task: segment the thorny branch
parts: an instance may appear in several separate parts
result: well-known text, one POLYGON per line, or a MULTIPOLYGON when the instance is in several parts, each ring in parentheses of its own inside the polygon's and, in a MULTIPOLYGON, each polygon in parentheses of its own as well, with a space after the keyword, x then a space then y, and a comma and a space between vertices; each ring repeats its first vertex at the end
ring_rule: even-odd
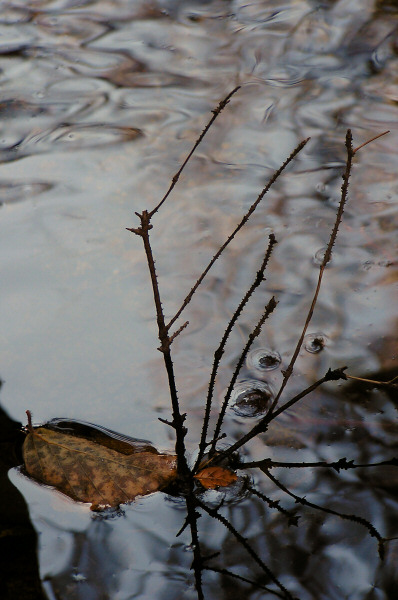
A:
POLYGON ((213 115, 207 124, 179 169, 172 178, 172 181, 165 195, 155 208, 149 213, 150 220, 156 212, 160 209, 176 185, 182 172, 192 156, 203 139, 211 127, 218 116, 227 105, 234 94, 239 90, 241 86, 237 86, 221 101, 216 109, 212 111, 213 115))
MULTIPOLYGON (((264 280, 264 273, 267 266, 274 246, 277 242, 274 234, 270 234, 268 247, 261 265, 252 284, 239 304, 228 324, 225 332, 221 340, 219 345, 214 354, 214 360, 209 382, 204 418, 203 423, 198 457, 195 464, 194 471, 198 468, 207 447, 206 439, 209 421, 215 382, 221 360, 224 353, 226 344, 233 328, 246 305, 255 291, 264 280)), ((216 442, 219 436, 215 436, 216 442)))

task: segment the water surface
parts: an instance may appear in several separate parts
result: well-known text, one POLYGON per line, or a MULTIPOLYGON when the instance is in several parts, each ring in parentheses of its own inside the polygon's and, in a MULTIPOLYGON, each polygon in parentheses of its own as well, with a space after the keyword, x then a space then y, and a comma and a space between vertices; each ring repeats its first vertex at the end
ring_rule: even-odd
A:
MULTIPOLYGON (((302 351, 285 399, 332 368, 347 365, 349 374, 388 380, 396 370, 397 318, 396 314, 397 138, 398 113, 397 8, 393 1, 179 1, 3 1, 0 22, 0 166, 1 346, 2 404, 12 417, 25 422, 25 409, 32 410, 36 423, 60 416, 90 421, 131 436, 150 439, 160 449, 173 450, 172 432, 156 419, 171 416, 167 388, 159 352, 149 279, 140 240, 124 229, 138 224, 134 212, 155 206, 216 105, 236 85, 242 86, 200 147, 168 201, 153 222, 152 238, 166 314, 170 318, 203 268, 257 196, 266 181, 302 138, 312 139, 212 271, 185 315, 191 324, 175 343, 174 352, 182 408, 189 413, 188 447, 194 453, 198 439, 212 355, 230 317, 259 266, 271 231, 278 241, 264 288, 256 295, 230 340, 216 387, 216 404, 221 402, 238 355, 265 302, 274 294, 280 304, 254 346, 278 352, 285 368, 300 333, 339 199, 346 129, 352 128, 355 146, 388 129, 392 132, 359 152, 352 175, 349 203, 309 332, 327 340, 321 352, 302 351)), ((124 518, 93 522, 87 510, 29 482, 15 471, 9 476, 27 498, 35 528, 40 532, 40 568, 47 596, 67 599, 194 598, 189 534, 174 538, 185 517, 180 505, 159 493, 128 507, 124 518)), ((288 528, 281 514, 270 511, 258 498, 248 497, 224 510, 283 582, 300 600, 387 598, 396 584, 396 541, 389 544, 386 562, 380 566, 375 541, 360 526, 306 510, 299 528, 288 528)), ((250 459, 271 456, 279 460, 336 460, 342 456, 364 462, 391 458, 396 448, 396 397, 374 388, 332 384, 308 398, 247 449, 250 459)), ((364 470, 335 475, 318 472, 277 473, 291 488, 315 502, 351 514, 359 510, 387 536, 396 536, 396 473, 364 470)), ((201 539, 208 554, 223 548, 222 566, 267 584, 240 546, 232 543, 222 526, 203 516, 201 539)), ((209 572, 205 585, 206 599, 269 597, 240 582, 209 572)), ((254 422, 229 409, 224 426, 229 442, 241 436, 254 422)), ((258 475, 257 487, 289 509, 295 503, 258 475)), ((270 373, 271 386, 280 383, 280 367, 270 373)), ((262 377, 248 368, 241 378, 262 377)))

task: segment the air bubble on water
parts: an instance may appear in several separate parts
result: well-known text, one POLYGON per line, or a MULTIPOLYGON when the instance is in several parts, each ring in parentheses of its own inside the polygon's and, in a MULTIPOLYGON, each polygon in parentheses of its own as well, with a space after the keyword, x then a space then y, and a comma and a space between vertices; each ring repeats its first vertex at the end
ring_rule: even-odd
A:
POLYGON ((281 362, 281 358, 280 354, 276 351, 266 348, 260 348, 249 353, 246 360, 247 369, 259 372, 264 372, 273 370, 279 367, 281 362))
POLYGON ((324 259, 325 251, 326 253, 327 247, 325 246, 319 249, 318 249, 313 258, 313 263, 316 265, 321 265, 324 259))
POLYGON ((314 334, 309 334, 305 336, 304 341, 304 347, 306 351, 313 354, 318 353, 326 346, 328 342, 328 338, 322 333, 312 333, 314 334))
POLYGON ((243 380, 237 383, 234 388, 231 397, 231 408, 236 414, 242 417, 253 417, 262 416, 268 409, 274 396, 274 392, 271 386, 266 382, 253 379, 251 380, 243 380))

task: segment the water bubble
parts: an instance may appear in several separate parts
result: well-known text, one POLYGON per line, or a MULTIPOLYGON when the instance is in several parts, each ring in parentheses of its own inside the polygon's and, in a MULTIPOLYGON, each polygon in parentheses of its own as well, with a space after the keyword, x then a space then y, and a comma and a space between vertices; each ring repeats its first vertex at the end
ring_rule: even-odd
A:
POLYGON ((304 348, 310 353, 319 353, 326 346, 328 342, 328 338, 322 333, 315 333, 306 335, 304 344, 304 348))
POLYGON ((253 379, 251 380, 243 380, 235 385, 231 398, 232 403, 231 406, 232 410, 238 415, 244 417, 254 417, 263 415, 267 411, 274 396, 274 392, 271 386, 266 382, 253 379))
POLYGON ((319 249, 318 249, 313 258, 313 263, 316 265, 321 265, 323 261, 324 257, 327 247, 325 246, 319 249))
POLYGON ((279 367, 281 362, 281 358, 280 354, 276 351, 266 348, 260 348, 249 353, 247 357, 246 362, 248 369, 261 372, 273 370, 279 367))

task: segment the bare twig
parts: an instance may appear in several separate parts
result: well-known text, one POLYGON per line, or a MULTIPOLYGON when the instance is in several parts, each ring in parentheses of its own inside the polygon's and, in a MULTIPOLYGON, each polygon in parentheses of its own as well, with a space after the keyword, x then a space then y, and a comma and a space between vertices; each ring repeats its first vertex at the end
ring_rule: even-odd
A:
POLYGON ((168 330, 179 317, 191 300, 195 292, 213 265, 236 235, 247 222, 265 195, 289 164, 306 145, 310 138, 308 138, 300 143, 290 155, 283 164, 273 175, 256 200, 251 206, 234 230, 228 238, 213 257, 196 282, 184 300, 181 306, 167 325, 168 330))
POLYGON ((151 279, 152 287, 157 318, 158 332, 159 339, 161 343, 160 350, 162 352, 167 373, 173 414, 173 419, 171 425, 175 428, 176 436, 177 472, 181 478, 186 479, 190 477, 190 471, 186 460, 185 441, 186 429, 183 424, 185 417, 180 411, 173 364, 171 356, 170 345, 170 339, 165 323, 154 260, 150 241, 149 232, 153 227, 150 223, 150 214, 144 210, 141 214, 137 213, 142 225, 138 228, 131 228, 129 230, 142 238, 151 279))
POLYGON ((197 522, 201 515, 195 508, 195 500, 192 491, 192 486, 190 492, 186 497, 187 515, 187 520, 190 526, 193 554, 193 561, 191 567, 194 571, 196 592, 197 591, 198 600, 204 600, 204 596, 202 586, 202 580, 203 560, 199 540, 197 522))
MULTIPOLYGON (((230 398, 238 376, 241 369, 252 344, 261 331, 261 329, 265 321, 275 308, 277 304, 273 296, 265 308, 264 312, 251 334, 248 336, 248 340, 237 363, 226 393, 218 418, 214 432, 211 447, 209 451, 210 457, 215 455, 215 447, 218 439, 225 414, 230 398)), ((233 452, 228 449, 228 455, 233 452)))
POLYGON ((343 182, 341 190, 341 197, 333 229, 320 267, 316 289, 308 312, 302 332, 298 341, 290 362, 287 368, 283 373, 283 380, 280 388, 272 404, 270 411, 272 413, 276 406, 292 374, 294 365, 299 353, 316 305, 324 273, 327 265, 331 259, 333 246, 334 246, 344 210, 347 199, 349 178, 351 173, 354 152, 352 148, 352 137, 351 130, 348 130, 346 136, 346 143, 347 157, 345 170, 343 174, 343 182))
POLYGON ((386 382, 375 380, 368 379, 354 376, 346 375, 347 379, 349 379, 366 383, 371 384, 378 387, 386 387, 388 388, 397 386, 398 382, 398 376, 397 376, 390 380, 386 382))
POLYGON ((292 514, 291 511, 289 511, 280 506, 279 500, 274 501, 269 498, 251 486, 247 486, 253 495, 255 495, 268 505, 270 508, 274 509, 283 514, 287 517, 288 521, 288 525, 298 526, 298 521, 300 517, 292 514))
POLYGON ((362 148, 372 142, 389 133, 390 133, 390 130, 387 130, 373 137, 357 147, 353 150, 353 154, 354 154, 360 150, 362 148))
POLYGON ((206 439, 213 395, 215 382, 221 359, 224 353, 226 344, 232 330, 244 308, 256 289, 264 280, 264 273, 268 263, 274 246, 277 242, 275 238, 274 234, 270 234, 268 247, 261 265, 252 284, 239 304, 228 324, 220 343, 214 354, 214 360, 209 382, 207 398, 199 448, 199 453, 195 464, 194 471, 198 468, 207 447, 206 439))
POLYGON ((162 199, 157 205, 149 214, 150 219, 160 209, 174 188, 182 172, 190 159, 218 116, 229 102, 231 98, 241 87, 237 86, 221 101, 216 109, 212 111, 213 115, 205 127, 181 166, 174 176, 172 177, 172 181, 166 193, 162 199))

